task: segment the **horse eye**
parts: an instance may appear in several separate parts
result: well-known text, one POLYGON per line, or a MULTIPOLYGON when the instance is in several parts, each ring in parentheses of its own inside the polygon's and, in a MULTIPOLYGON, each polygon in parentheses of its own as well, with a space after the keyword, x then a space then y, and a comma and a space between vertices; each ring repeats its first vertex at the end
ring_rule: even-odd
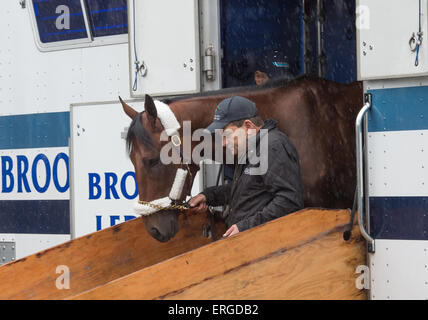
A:
POLYGON ((160 163, 160 159, 158 156, 157 158, 145 159, 143 159, 143 162, 144 166, 149 167, 150 167, 150 168, 155 166, 160 163))

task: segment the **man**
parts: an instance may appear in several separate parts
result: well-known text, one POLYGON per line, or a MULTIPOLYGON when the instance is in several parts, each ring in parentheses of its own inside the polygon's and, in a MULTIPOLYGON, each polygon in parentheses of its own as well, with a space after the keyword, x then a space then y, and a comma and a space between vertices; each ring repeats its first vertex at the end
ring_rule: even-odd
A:
POLYGON ((299 160, 297 152, 288 137, 276 127, 278 121, 271 119, 264 121, 259 117, 255 103, 243 97, 235 96, 224 100, 219 105, 215 113, 214 122, 206 129, 211 133, 223 128, 222 142, 223 146, 240 160, 236 166, 232 183, 216 187, 211 187, 189 200, 189 205, 203 211, 209 206, 215 206, 228 205, 225 211, 225 219, 228 229, 223 236, 227 237, 303 208, 303 201, 299 160), (258 168, 251 160, 261 155, 259 166, 264 158, 267 163, 265 170, 257 170, 258 168), (243 152, 238 145, 244 143, 250 145, 253 141, 255 146, 243 152), (266 155, 261 151, 263 142, 267 150, 266 155))

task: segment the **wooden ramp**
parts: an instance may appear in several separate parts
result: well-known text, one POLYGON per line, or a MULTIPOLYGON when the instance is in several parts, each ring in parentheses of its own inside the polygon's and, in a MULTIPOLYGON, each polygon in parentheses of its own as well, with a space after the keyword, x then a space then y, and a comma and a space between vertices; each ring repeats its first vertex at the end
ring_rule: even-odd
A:
POLYGON ((344 242, 342 235, 345 226, 349 219, 349 210, 325 210, 307 209, 244 232, 229 238, 216 242, 148 267, 77 295, 72 299, 366 299, 365 292, 357 289, 355 284, 358 274, 355 273, 357 266, 365 264, 365 245, 356 226, 353 230, 353 236, 350 242, 344 242))
MULTIPOLYGON (((161 243, 151 237, 145 229, 142 219, 138 218, 66 243, 16 261, 0 267, 0 299, 63 299, 104 284, 159 262, 210 243, 211 239, 203 238, 202 233, 203 225, 208 221, 205 214, 191 217, 179 216, 180 230, 174 239, 166 243, 161 243), (56 280, 61 274, 56 273, 57 267, 63 265, 70 269, 70 290, 58 290, 56 286, 56 280)), ((217 228, 220 235, 226 230, 223 224, 218 224, 217 228)))

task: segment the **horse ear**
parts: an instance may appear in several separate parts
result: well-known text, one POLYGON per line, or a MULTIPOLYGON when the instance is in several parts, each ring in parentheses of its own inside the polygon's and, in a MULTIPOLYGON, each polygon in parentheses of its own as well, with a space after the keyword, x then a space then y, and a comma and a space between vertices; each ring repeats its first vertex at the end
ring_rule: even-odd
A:
POLYGON ((122 105, 124 112, 132 119, 134 119, 138 114, 139 113, 123 101, 121 97, 119 95, 119 99, 122 105))
POLYGON ((151 96, 147 94, 145 96, 145 102, 144 107, 147 112, 149 116, 155 120, 157 119, 157 110, 154 102, 151 96))

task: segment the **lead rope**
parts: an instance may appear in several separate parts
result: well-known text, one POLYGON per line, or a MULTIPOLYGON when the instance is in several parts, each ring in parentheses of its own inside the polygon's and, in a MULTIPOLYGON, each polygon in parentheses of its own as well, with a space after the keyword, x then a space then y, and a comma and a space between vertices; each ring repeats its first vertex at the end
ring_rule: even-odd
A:
POLYGON ((421 26, 421 0, 419 0, 419 30, 417 34, 418 38, 416 44, 416 55, 415 66, 417 67, 419 64, 419 50, 423 40, 423 34, 421 26))
POLYGON ((138 59, 136 43, 136 26, 135 28, 136 22, 136 18, 135 0, 133 0, 133 36, 134 48, 134 52, 135 62, 134 60, 135 68, 135 75, 134 82, 132 90, 135 92, 138 88, 138 73, 141 72, 141 76, 144 77, 147 71, 144 61, 142 62, 140 67, 140 62, 138 59))

